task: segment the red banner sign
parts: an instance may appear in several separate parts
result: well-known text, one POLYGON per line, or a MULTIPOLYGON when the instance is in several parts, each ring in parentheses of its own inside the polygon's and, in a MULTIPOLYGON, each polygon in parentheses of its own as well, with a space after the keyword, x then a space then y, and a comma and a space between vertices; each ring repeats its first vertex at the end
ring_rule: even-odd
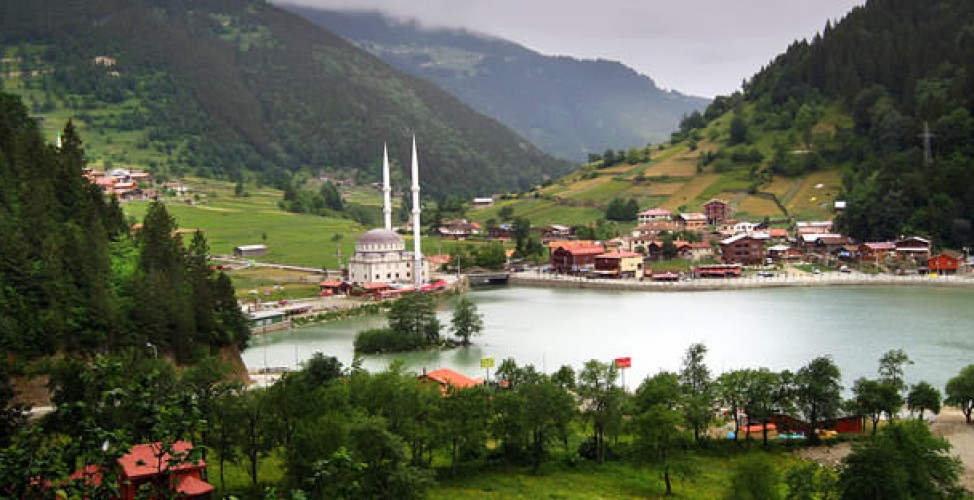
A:
POLYGON ((631 368, 631 357, 621 357, 615 359, 615 363, 617 368, 631 368))

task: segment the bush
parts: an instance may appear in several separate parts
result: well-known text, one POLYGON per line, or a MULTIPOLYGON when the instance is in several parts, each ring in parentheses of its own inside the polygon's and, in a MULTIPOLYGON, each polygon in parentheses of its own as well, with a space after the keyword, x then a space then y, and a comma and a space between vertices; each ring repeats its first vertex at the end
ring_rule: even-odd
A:
POLYGON ((419 348, 425 345, 425 340, 422 336, 396 332, 390 328, 378 328, 359 331, 354 340, 354 349, 357 354, 362 353, 367 353, 398 352, 412 350, 419 348))

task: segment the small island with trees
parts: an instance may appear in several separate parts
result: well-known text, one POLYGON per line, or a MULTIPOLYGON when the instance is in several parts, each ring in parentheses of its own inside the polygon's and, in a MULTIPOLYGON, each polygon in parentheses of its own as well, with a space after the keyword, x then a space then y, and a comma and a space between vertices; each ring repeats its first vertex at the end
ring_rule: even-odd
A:
POLYGON ((369 354, 455 347, 461 345, 465 347, 470 345, 470 337, 478 335, 483 331, 483 320, 474 303, 466 297, 460 298, 454 309, 450 330, 455 338, 441 338, 442 325, 436 316, 436 299, 434 295, 415 292, 406 294, 392 303, 388 316, 389 323, 387 327, 364 330, 357 334, 354 341, 355 354, 369 354))

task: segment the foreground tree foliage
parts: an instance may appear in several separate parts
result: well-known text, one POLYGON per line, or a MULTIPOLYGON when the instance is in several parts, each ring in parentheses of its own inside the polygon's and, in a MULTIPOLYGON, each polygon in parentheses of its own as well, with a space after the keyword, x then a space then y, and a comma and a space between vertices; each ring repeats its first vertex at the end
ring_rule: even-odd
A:
POLYGON ((962 466, 959 459, 949 455, 950 445, 944 438, 934 436, 923 422, 911 420, 895 423, 885 428, 874 438, 854 447, 853 451, 844 461, 844 466, 839 478, 839 488, 843 498, 851 499, 874 498, 964 498, 964 491, 957 482, 962 466))
POLYGON ((107 200, 99 189, 82 176, 86 161, 81 140, 71 122, 64 128, 61 148, 45 144, 34 121, 17 98, 0 93, 0 230, 4 236, 0 242, 0 347, 15 358, 27 359, 58 353, 89 355, 135 349, 148 356, 147 342, 157 353, 170 355, 180 362, 205 357, 214 348, 245 345, 250 333, 227 278, 210 270, 207 262, 208 248, 203 234, 196 234, 188 247, 176 232, 176 225, 161 203, 151 205, 141 230, 131 235, 115 199, 107 200))

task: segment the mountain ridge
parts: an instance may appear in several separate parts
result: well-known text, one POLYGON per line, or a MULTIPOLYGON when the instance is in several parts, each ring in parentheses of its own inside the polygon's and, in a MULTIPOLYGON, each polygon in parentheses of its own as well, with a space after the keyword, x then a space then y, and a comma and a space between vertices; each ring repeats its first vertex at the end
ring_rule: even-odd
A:
POLYGON ((402 21, 373 12, 349 12, 329 11, 283 3, 283 7, 304 16, 346 38, 404 71, 436 83, 480 111, 507 124, 550 154, 574 160, 587 159, 590 153, 600 153, 606 148, 658 142, 668 138, 683 114, 703 108, 709 100, 660 89, 651 78, 617 62, 602 59, 580 60, 573 57, 543 55, 516 43, 469 30, 426 28, 413 21, 402 21))
MULTIPOLYGON (((250 177, 282 187, 299 171, 342 170, 358 171, 360 181, 376 180, 382 144, 388 142, 400 165, 408 160, 408 141, 413 134, 419 137, 426 192, 436 196, 463 196, 523 189, 570 170, 570 164, 547 156, 506 127, 467 107, 454 97, 424 81, 402 73, 337 36, 293 14, 261 1, 108 0, 59 2, 43 0, 24 6, 0 5, 0 40, 6 53, 26 50, 33 54, 25 64, 46 68, 40 74, 6 85, 51 104, 58 117, 73 116, 82 127, 119 132, 116 121, 129 120, 128 158, 153 149, 160 155, 156 171, 189 171, 236 180, 250 177), (110 71, 90 62, 96 56, 108 56, 118 64, 110 71)), ((124 140, 120 134, 99 134, 91 153, 104 153, 103 142, 124 140)), ((126 155, 116 154, 113 161, 126 164, 126 155)))

